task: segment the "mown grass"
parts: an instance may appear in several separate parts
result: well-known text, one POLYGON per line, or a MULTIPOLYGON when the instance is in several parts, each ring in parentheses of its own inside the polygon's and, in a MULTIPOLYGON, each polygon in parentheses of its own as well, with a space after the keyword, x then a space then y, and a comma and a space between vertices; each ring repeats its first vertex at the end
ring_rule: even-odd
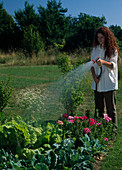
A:
MULTIPOLYGON (((28 87, 28 88, 32 88, 39 87, 42 89, 45 87, 49 86, 51 83, 56 81, 62 74, 58 68, 57 66, 47 66, 21 67, 15 66, 17 67, 2 67, 4 66, 0 67, 0 80, 4 80, 8 78, 9 76, 13 81, 14 91, 10 105, 11 104, 15 105, 14 104, 14 95, 20 91, 20 89, 28 87)), ((121 103, 122 95, 122 80, 121 76, 122 74, 121 63, 120 66, 120 72, 119 89, 117 92, 117 103, 118 123, 118 134, 115 141, 111 147, 108 156, 104 158, 104 160, 99 163, 96 167, 96 169, 103 169, 101 170, 108 169, 121 169, 121 150, 122 146, 121 141, 122 135, 122 130, 121 126, 122 120, 121 118, 122 114, 122 107, 121 103)), ((79 107, 78 111, 79 113, 84 114, 85 110, 87 110, 87 109, 91 111, 91 114, 94 114, 94 101, 93 92, 90 87, 91 87, 91 83, 92 79, 90 71, 87 75, 83 85, 84 93, 85 97, 85 101, 83 105, 79 107)), ((29 114, 27 115, 19 111, 19 110, 20 109, 13 106, 8 108, 4 109, 6 116, 14 116, 21 115, 24 117, 28 116, 28 119, 32 119, 29 114)), ((49 116, 53 118, 50 118, 55 120, 61 115, 58 113, 54 113, 52 116, 51 114, 46 116, 47 121, 49 120, 49 116), (59 115, 54 115, 57 114, 59 115)), ((32 116, 35 118, 35 115, 32 116)))
POLYGON ((100 170, 118 170, 122 169, 122 63, 120 60, 119 65, 119 69, 120 77, 119 84, 119 88, 117 92, 117 106, 118 122, 118 133, 116 138, 113 144, 110 148, 110 150, 108 156, 104 158, 102 162, 101 161, 101 165, 100 170))
POLYGON ((7 80, 9 77, 11 80, 11 82, 14 88, 18 89, 19 88, 23 88, 36 86, 42 84, 46 84, 46 85, 50 83, 55 81, 56 79, 60 77, 61 73, 57 66, 29 66, 23 67, 18 66, 14 67, 2 67, 4 66, 0 67, 0 80, 7 80))

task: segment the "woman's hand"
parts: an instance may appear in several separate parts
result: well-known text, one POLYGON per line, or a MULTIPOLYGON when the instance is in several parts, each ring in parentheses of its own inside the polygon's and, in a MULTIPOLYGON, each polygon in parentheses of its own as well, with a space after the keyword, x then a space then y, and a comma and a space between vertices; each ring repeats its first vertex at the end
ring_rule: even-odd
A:
POLYGON ((93 78, 96 84, 100 83, 99 82, 98 74, 97 76, 96 74, 93 78))
POLYGON ((96 84, 99 82, 98 75, 95 74, 94 67, 91 67, 92 76, 96 84))
POLYGON ((102 66, 104 60, 100 59, 99 59, 95 62, 99 65, 97 66, 102 66))
POLYGON ((113 63, 105 61, 106 60, 98 59, 96 62, 100 68, 103 64, 104 65, 109 68, 112 69, 113 69, 113 63))

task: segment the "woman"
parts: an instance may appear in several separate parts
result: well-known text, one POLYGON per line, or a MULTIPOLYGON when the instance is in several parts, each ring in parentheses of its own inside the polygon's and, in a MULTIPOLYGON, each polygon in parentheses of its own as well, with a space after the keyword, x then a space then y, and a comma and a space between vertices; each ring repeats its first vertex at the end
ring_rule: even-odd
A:
POLYGON ((116 96, 115 92, 118 88, 118 68, 117 63, 119 50, 117 45, 116 40, 113 34, 110 30, 109 28, 103 26, 103 27, 98 28, 96 32, 93 44, 93 48, 91 56, 91 60, 96 60, 99 56, 100 58, 95 62, 94 67, 91 68, 93 79, 92 88, 95 92, 96 90, 96 83, 97 85, 97 93, 95 101, 96 101, 96 108, 98 111, 100 117, 104 117, 103 116, 105 112, 105 105, 106 107, 108 116, 112 118, 113 123, 117 124, 116 104, 116 96), (102 67, 102 73, 100 78, 98 80, 98 76, 100 73, 100 67, 102 67))

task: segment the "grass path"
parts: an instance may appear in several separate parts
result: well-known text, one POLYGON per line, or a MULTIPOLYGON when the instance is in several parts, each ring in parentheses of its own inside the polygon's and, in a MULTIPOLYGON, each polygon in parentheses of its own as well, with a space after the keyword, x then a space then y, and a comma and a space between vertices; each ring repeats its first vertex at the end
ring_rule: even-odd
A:
POLYGON ((122 170, 122 77, 121 80, 119 82, 119 89, 117 93, 117 105, 118 121, 118 133, 114 143, 113 142, 113 146, 110 149, 108 156, 104 158, 103 162, 102 162, 100 170, 122 170))

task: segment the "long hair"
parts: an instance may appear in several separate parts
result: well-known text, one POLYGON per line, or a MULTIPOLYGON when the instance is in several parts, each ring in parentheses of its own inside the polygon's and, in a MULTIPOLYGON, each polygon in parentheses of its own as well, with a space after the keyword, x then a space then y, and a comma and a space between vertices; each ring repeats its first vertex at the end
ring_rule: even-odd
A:
POLYGON ((98 38, 98 33, 101 33, 105 38, 105 42, 104 46, 105 52, 105 58, 108 57, 110 58, 115 52, 116 49, 119 54, 119 49, 114 35, 110 29, 106 27, 102 26, 104 27, 99 27, 96 32, 94 39, 93 46, 91 47, 97 47, 95 46, 99 45, 98 38))

